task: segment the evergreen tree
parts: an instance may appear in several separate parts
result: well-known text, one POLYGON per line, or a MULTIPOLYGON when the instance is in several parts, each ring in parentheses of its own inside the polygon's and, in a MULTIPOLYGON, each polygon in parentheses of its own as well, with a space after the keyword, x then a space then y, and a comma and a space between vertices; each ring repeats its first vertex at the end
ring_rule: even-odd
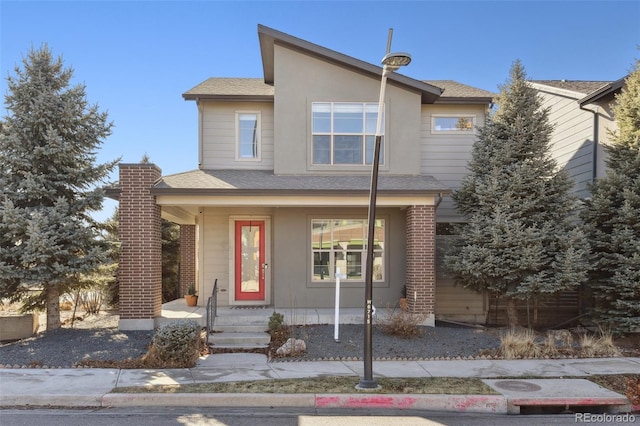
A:
POLYGON ((162 253, 162 287, 163 303, 171 301, 180 297, 179 292, 180 241, 180 226, 167 220, 163 219, 161 223, 162 253))
POLYGON ((592 248, 595 269, 592 274, 592 290, 599 319, 606 322, 609 327, 618 332, 628 332, 637 331, 640 327, 640 62, 636 61, 635 67, 626 80, 626 85, 617 97, 612 109, 618 126, 618 131, 610 133, 612 144, 604 146, 608 154, 606 176, 596 181, 592 187, 592 196, 583 215, 592 248))
POLYGON ((94 270, 103 262, 106 252, 105 241, 99 237, 99 225, 89 214, 101 208, 104 193, 98 185, 105 180, 117 161, 96 165, 96 152, 103 140, 110 134, 112 125, 108 122, 106 113, 100 112, 97 105, 88 106, 84 85, 69 86, 74 71, 64 66, 61 58, 54 59, 47 45, 37 50, 32 49, 22 61, 23 68, 15 67, 15 76, 9 76, 5 103, 8 114, 0 123, 0 186, 2 193, 0 201, 0 296, 16 300, 26 299, 25 307, 47 308, 47 330, 60 328, 59 295, 81 285, 82 275, 94 270), (36 296, 28 291, 35 288, 42 289, 36 296))
POLYGON ((468 219, 453 250, 445 259, 446 265, 459 284, 478 291, 491 291, 507 300, 507 317, 511 326, 517 325, 516 300, 526 300, 573 288, 586 280, 588 246, 584 234, 574 226, 576 200, 570 193, 572 183, 565 172, 558 171, 557 164, 550 155, 549 142, 553 128, 548 119, 548 111, 542 108, 540 99, 526 81, 526 73, 520 62, 516 61, 510 70, 510 77, 501 88, 498 100, 499 108, 478 131, 478 138, 472 150, 472 159, 469 164, 470 174, 465 177, 453 197, 459 210, 468 219))

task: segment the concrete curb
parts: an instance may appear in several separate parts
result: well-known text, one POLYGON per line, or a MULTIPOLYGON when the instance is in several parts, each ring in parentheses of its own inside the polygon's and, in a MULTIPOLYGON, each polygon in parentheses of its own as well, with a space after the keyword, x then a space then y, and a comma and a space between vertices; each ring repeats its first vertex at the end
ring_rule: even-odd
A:
POLYGON ((506 397, 499 395, 450 395, 428 394, 317 394, 315 400, 315 408, 378 408, 409 409, 438 411, 506 414, 508 406, 506 397))
POLYGON ((6 396, 0 399, 0 407, 56 406, 73 407, 164 407, 168 406, 177 407, 273 407, 332 408, 386 408, 406 410, 424 410, 457 412, 506 414, 508 410, 508 402, 506 397, 498 395, 447 395, 425 394, 259 394, 233 393, 180 393, 176 394, 146 393, 137 394, 123 393, 109 393, 102 396, 72 395, 27 395, 6 396))
POLYGON ((68 394, 60 395, 50 395, 42 394, 40 395, 0 395, 0 408, 5 407, 43 407, 47 406, 56 407, 71 407, 75 408, 88 407, 103 407, 103 396, 95 395, 72 395, 68 394))
POLYGON ((285 407, 315 407, 315 394, 259 394, 237 393, 176 393, 172 394, 148 393, 141 394, 119 393, 112 393, 102 396, 102 406, 107 407, 163 406, 188 407, 268 407, 272 406, 285 407))

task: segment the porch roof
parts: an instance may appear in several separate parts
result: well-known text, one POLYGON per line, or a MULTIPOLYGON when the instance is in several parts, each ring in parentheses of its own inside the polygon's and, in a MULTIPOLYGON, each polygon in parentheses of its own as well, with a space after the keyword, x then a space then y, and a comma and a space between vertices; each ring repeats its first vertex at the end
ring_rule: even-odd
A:
MULTIPOLYGON (((309 195, 338 194, 343 195, 368 193, 370 186, 370 175, 276 175, 270 170, 195 170, 186 172, 164 176, 150 190, 155 195, 252 195, 309 195)), ((450 193, 450 189, 432 176, 424 175, 386 175, 380 174, 378 185, 378 193, 389 195, 441 195, 450 193)))

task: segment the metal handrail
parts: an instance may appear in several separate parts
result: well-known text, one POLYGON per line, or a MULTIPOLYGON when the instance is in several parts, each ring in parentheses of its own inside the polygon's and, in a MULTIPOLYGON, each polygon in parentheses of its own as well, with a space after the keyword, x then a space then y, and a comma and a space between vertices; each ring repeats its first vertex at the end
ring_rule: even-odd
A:
POLYGON ((206 344, 209 345, 209 334, 213 331, 216 315, 217 317, 217 296, 218 290, 217 283, 218 279, 216 277, 214 284, 212 294, 208 299, 207 303, 206 314, 207 333, 206 334, 206 344))

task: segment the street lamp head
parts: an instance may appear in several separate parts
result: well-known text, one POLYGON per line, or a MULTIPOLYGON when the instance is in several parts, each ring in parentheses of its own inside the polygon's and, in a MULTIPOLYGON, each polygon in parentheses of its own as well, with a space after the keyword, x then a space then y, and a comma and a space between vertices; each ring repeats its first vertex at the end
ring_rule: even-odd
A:
POLYGON ((406 66, 411 62, 411 58, 410 54, 403 52, 396 52, 392 53, 389 53, 384 56, 381 62, 384 67, 384 69, 392 72, 396 70, 402 66, 406 66))

